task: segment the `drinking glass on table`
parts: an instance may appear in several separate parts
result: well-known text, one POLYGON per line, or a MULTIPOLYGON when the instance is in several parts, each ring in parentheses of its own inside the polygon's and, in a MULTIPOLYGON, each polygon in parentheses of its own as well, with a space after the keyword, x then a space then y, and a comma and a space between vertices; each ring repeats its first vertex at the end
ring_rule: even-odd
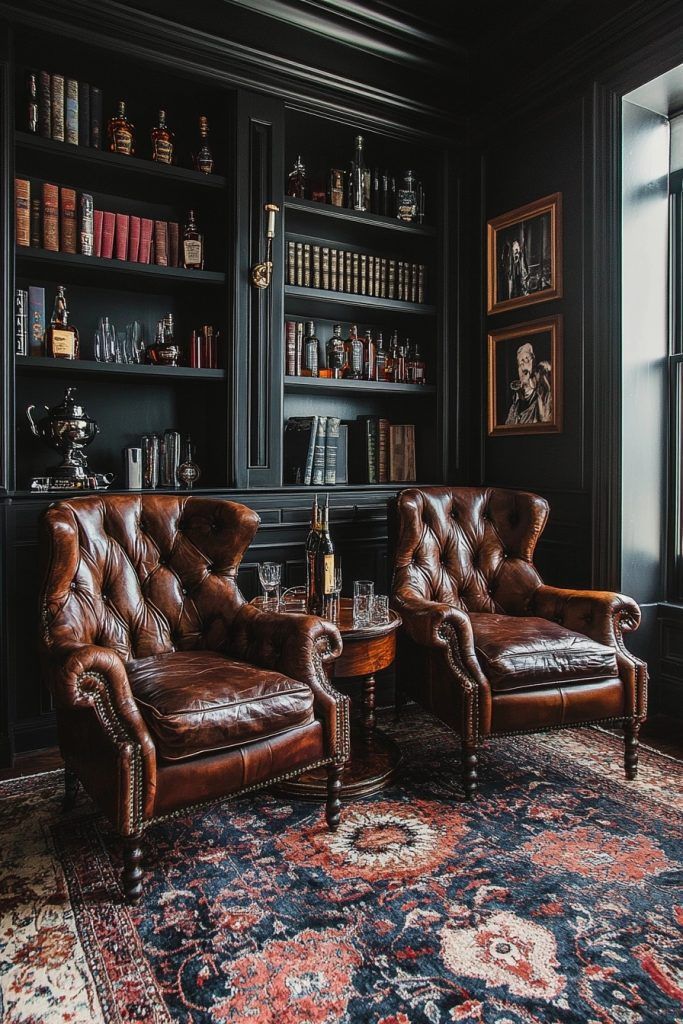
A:
POLYGON ((374 585, 373 581, 362 580, 358 581, 354 581, 353 604, 353 620, 355 626, 362 627, 370 625, 372 620, 372 613, 374 593, 374 585))
POLYGON ((280 563, 272 562, 267 561, 259 564, 258 569, 259 578, 264 594, 264 608, 275 609, 279 606, 279 598, 282 567, 280 563))
POLYGON ((373 602, 372 620, 374 624, 384 624, 389 622, 390 615, 389 612, 389 597, 386 595, 375 595, 373 602))

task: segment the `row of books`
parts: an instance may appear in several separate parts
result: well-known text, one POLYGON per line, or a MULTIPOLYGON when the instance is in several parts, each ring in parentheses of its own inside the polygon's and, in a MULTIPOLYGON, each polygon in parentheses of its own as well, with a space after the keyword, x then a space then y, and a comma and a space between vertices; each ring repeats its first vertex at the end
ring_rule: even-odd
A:
POLYGON ((422 264, 302 242, 287 241, 287 284, 420 303, 425 303, 426 266, 422 264))
POLYGON ((339 417, 318 415, 289 418, 285 426, 283 451, 285 484, 312 485, 404 483, 416 481, 415 424, 391 424, 386 418, 365 415, 343 423, 339 417))
POLYGON ((48 183, 37 184, 27 179, 16 178, 15 186, 16 244, 21 247, 38 247, 50 251, 117 259, 140 263, 174 267, 181 266, 180 237, 180 223, 149 219, 126 214, 94 209, 93 195, 48 183))
POLYGON ((29 114, 27 128, 43 137, 72 144, 98 149, 102 149, 103 133, 102 123, 103 109, 101 88, 44 70, 37 73, 28 72, 27 81, 29 114))
POLYGON ((15 351, 17 355, 29 355, 40 356, 44 354, 43 346, 46 327, 45 288, 30 285, 28 289, 17 288, 15 304, 15 351))

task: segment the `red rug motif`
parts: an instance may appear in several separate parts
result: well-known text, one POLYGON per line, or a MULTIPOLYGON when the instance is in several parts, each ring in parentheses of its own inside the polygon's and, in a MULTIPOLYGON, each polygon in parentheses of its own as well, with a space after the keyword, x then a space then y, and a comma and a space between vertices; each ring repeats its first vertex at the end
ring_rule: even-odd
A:
POLYGON ((119 901, 119 847, 107 824, 85 797, 68 817, 61 814, 62 777, 60 772, 0 784, 1 1020, 7 1024, 213 1024, 452 1024, 633 1024, 683 1021, 683 853, 681 845, 683 763, 644 749, 639 780, 628 784, 623 777, 621 740, 597 729, 496 740, 483 754, 481 795, 473 805, 461 801, 457 740, 434 720, 413 709, 398 726, 388 714, 381 721, 402 745, 405 765, 400 782, 373 798, 346 805, 338 833, 327 833, 320 808, 263 793, 148 831, 143 901, 132 910, 119 901))

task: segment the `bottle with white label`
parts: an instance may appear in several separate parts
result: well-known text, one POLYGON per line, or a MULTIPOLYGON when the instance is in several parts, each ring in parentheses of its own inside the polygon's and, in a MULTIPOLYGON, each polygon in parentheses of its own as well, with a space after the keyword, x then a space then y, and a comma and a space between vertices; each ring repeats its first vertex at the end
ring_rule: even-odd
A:
POLYGON ((203 240, 202 236, 198 230, 195 218, 195 214, 193 210, 189 210, 187 222, 184 229, 183 236, 183 265, 185 269, 202 269, 204 261, 203 256, 203 240))
POLYGON ((50 324, 45 333, 45 347, 46 355, 53 358, 78 359, 80 355, 79 334, 74 324, 68 324, 68 313, 64 286, 59 284, 50 324))

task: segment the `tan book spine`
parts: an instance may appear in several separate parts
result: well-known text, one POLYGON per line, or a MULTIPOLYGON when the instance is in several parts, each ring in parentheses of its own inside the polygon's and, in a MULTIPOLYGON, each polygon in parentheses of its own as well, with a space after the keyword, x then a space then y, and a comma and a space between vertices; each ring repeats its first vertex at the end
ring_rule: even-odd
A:
POLYGON ((295 376, 302 376, 303 362, 304 327, 302 322, 296 322, 296 329, 295 354, 295 376))
POLYGON ((303 246, 303 287, 311 287, 311 245, 306 242, 303 246))
POLYGON ((336 292, 337 288, 338 250, 334 248, 330 248, 330 262, 329 285, 330 289, 336 292))
POLYGON ((418 297, 417 301, 420 303, 425 303, 425 289, 426 267, 424 264, 420 264, 418 271, 418 297))
POLYGON ((389 428, 389 482, 402 482, 403 457, 403 429, 402 425, 392 424, 389 428))
POLYGON ((353 293, 353 252, 347 251, 345 255, 345 266, 344 289, 349 294, 353 293))
POLYGON ((292 240, 287 243, 287 283, 290 285, 296 285, 295 255, 295 244, 292 240))
POLYGON ((296 245, 296 282, 297 286, 303 286, 303 276, 304 272, 303 265, 303 243, 298 242, 296 245))
POLYGON ((312 286, 318 290, 322 287, 321 264, 321 247, 318 245, 312 245, 312 286))
POLYGON ((337 282, 337 290, 341 292, 345 291, 345 275, 346 253, 344 250, 338 250, 337 282))
POLYGON ((415 303, 418 302, 419 286, 419 279, 418 281, 419 269, 418 264, 411 264, 411 301, 415 303))
POLYGON ((367 294, 370 296, 374 296, 374 269, 375 257, 370 254, 367 258, 367 294))
POLYGON ((31 239, 31 187, 29 179, 15 178, 15 238, 17 246, 29 247, 31 239))
POLYGON ((399 260, 397 264, 397 299, 402 301, 405 297, 404 292, 404 262, 399 260))
POLYGON ((386 298, 388 293, 387 268, 387 258, 381 258, 380 263, 380 297, 386 298))
POLYGON ((377 298, 381 296, 381 257, 375 257, 374 266, 374 294, 377 298))
POLYGON ((79 110, 78 81, 71 79, 65 79, 64 98, 65 140, 68 144, 79 145, 79 130, 78 126, 79 110))
POLYGON ((44 183, 42 188, 43 200, 43 247, 50 251, 59 252, 59 193, 58 186, 50 183, 44 183))
POLYGON ((59 74, 52 74, 51 79, 51 120, 52 136, 53 140, 61 141, 65 141, 64 77, 59 74))
POLYGON ((360 257, 358 253, 354 252, 352 255, 352 290, 354 294, 360 294, 360 280, 359 275, 360 257))
POLYGON ((388 470, 389 442, 389 433, 390 423, 388 419, 384 418, 380 418, 378 431, 379 435, 378 477, 378 483, 387 483, 389 479, 388 470))
POLYGON ((360 259, 360 294, 367 295, 367 271, 368 259, 367 254, 361 254, 360 259))
POLYGON ((330 289, 330 248, 326 246, 322 247, 321 256, 322 284, 322 288, 326 290, 330 289))
POLYGON ((389 259, 388 284, 388 298, 392 299, 396 298, 396 259, 389 259))
POLYGON ((59 191, 60 201, 60 248, 62 252, 76 254, 77 248, 76 192, 72 189, 62 187, 59 191))

